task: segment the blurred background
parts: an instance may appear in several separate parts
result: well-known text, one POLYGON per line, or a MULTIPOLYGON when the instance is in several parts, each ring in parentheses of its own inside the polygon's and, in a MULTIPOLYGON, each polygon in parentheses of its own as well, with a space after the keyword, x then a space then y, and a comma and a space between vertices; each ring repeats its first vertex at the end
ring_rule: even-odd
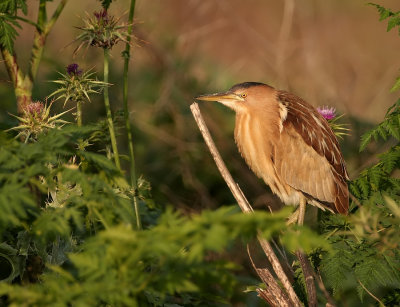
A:
MULTIPOLYGON (((384 151, 377 145, 369 147, 367 152, 360 154, 358 150, 360 135, 382 119, 387 109, 397 98, 397 94, 390 93, 390 89, 399 73, 400 61, 400 41, 396 32, 386 32, 386 22, 380 22, 376 9, 359 0, 299 0, 251 0, 247 1, 231 0, 137 0, 135 16, 135 40, 131 59, 129 104, 134 132, 137 172, 151 183, 153 196, 158 204, 174 206, 188 212, 230 204, 234 201, 218 172, 202 140, 188 107, 196 95, 224 90, 244 81, 259 81, 297 94, 315 106, 330 105, 345 115, 342 121, 348 124, 352 132, 341 143, 351 178, 355 178, 363 167, 375 162, 367 159, 369 153, 384 151)), ((74 58, 72 53, 78 44, 73 42, 83 24, 81 17, 100 10, 100 2, 93 0, 70 0, 49 37, 34 91, 34 98, 42 100, 56 88, 49 80, 57 79, 57 71, 65 73, 65 65, 75 62, 85 69, 92 68, 98 72, 98 77, 102 79, 102 50, 84 47, 74 58)), ((222 106, 211 103, 201 103, 201 109, 218 146, 230 169, 244 192, 256 207, 263 208, 267 205, 276 208, 281 204, 264 184, 251 173, 238 153, 233 139, 234 113, 222 106)), ((111 101, 117 122, 122 106, 122 43, 112 50, 111 81, 111 101)), ((10 126, 14 121, 6 112, 16 113, 15 99, 4 67, 0 67, 1 122, 10 126)), ((33 36, 31 26, 25 26, 17 42, 19 65, 26 70, 33 36)), ((100 95, 84 106, 84 123, 94 122, 106 116, 100 95)), ((126 21, 129 2, 124 0, 116 0, 108 11, 126 21)), ((378 3, 395 11, 400 9, 399 0, 386 0, 378 3)), ((39 0, 30 0, 28 17, 35 19, 39 0)), ((126 139, 121 128, 119 145, 123 153, 127 153, 126 139)), ((55 112, 63 109, 59 101, 54 108, 55 112)))

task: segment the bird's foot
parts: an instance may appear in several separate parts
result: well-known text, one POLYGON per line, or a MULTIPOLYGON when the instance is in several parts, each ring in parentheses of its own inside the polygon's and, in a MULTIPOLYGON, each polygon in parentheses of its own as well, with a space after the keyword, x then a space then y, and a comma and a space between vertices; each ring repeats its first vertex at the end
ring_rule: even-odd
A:
POLYGON ((286 225, 290 225, 296 223, 297 223, 299 215, 300 210, 299 209, 298 207, 293 213, 294 214, 291 214, 286 222, 286 225))
POLYGON ((289 217, 286 223, 286 225, 290 225, 297 222, 298 225, 303 225, 304 221, 305 212, 306 204, 306 199, 304 198, 300 200, 300 203, 298 207, 294 213, 289 217))

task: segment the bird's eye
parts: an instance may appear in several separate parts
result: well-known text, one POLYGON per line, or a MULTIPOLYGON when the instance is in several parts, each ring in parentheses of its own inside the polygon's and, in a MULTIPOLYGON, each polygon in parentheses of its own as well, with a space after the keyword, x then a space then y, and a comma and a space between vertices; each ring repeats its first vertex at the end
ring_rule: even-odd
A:
POLYGON ((247 96, 247 94, 246 93, 242 93, 240 96, 243 98, 246 98, 247 96))

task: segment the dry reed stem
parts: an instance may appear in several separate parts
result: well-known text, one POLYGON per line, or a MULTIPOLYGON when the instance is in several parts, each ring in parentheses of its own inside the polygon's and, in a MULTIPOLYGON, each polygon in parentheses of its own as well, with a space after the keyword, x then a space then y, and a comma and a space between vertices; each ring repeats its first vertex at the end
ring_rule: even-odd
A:
POLYGON ((247 252, 252 265, 254 269, 266 286, 266 289, 257 288, 258 295, 266 301, 272 306, 283 307, 290 307, 290 301, 287 295, 281 288, 277 283, 275 279, 269 270, 265 268, 257 268, 254 262, 250 252, 249 245, 247 245, 247 252))
POLYGON ((313 270, 309 261, 306 254, 300 251, 296 251, 295 253, 299 261, 304 275, 307 293, 308 301, 308 306, 311 307, 317 307, 317 297, 315 285, 314 280, 313 270))
MULTIPOLYGON (((202 116, 197 103, 193 102, 190 107, 192 114, 207 145, 221 174, 228 186, 231 192, 237 201, 239 206, 244 213, 251 213, 253 210, 240 189, 233 179, 216 147, 202 116)), ((268 241, 264 239, 259 235, 258 240, 263 250, 271 264, 276 274, 280 280, 289 297, 291 302, 289 306, 301 307, 302 305, 279 261, 268 241)))
MULTIPOLYGON (((298 249, 295 253, 299 261, 305 280, 308 302, 308 307, 317 307, 318 304, 317 299, 315 284, 314 282, 313 269, 308 259, 306 254, 299 250, 298 249)), ((304 224, 304 220, 306 205, 307 203, 305 199, 301 199, 300 203, 298 211, 299 211, 298 218, 298 225, 302 226, 304 224)))

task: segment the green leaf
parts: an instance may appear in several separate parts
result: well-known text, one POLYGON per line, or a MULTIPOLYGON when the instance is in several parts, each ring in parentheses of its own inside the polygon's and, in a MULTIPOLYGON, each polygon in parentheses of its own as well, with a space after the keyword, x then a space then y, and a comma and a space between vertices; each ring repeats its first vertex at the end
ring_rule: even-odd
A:
MULTIPOLYGON (((354 272, 357 280, 363 284, 365 288, 374 293, 380 287, 388 286, 395 287, 399 287, 400 283, 398 273, 392 269, 392 268, 385 259, 377 255, 369 255, 363 258, 360 262, 355 268, 354 272)), ((357 288, 357 291, 362 301, 366 291, 360 284, 357 288)))
POLYGON ((344 281, 352 278, 352 270, 351 268, 353 264, 352 258, 352 254, 347 250, 343 249, 339 249, 333 254, 328 254, 323 257, 321 264, 321 270, 325 277, 326 283, 328 286, 332 288, 334 293, 340 291, 345 285, 344 281))
POLYGON ((5 14, 14 15, 16 14, 18 9, 21 9, 24 14, 26 15, 27 13, 27 5, 26 0, 1 0, 0 3, 0 12, 5 14))
POLYGON ((384 7, 380 5, 373 3, 368 3, 368 5, 375 6, 377 9, 380 15, 380 21, 381 21, 389 17, 394 15, 394 14, 391 10, 384 7))
POLYGON ((400 89, 400 77, 397 77, 396 80, 395 84, 393 86, 390 90, 392 92, 396 91, 400 89))
POLYGON ((0 45, 4 48, 12 52, 15 40, 18 35, 18 33, 15 27, 21 28, 21 27, 13 18, 9 17, 6 15, 0 15, 0 45))
MULTIPOLYGON (((387 31, 389 31, 395 27, 400 25, 400 16, 396 16, 389 19, 388 24, 387 31)), ((397 12, 396 15, 398 14, 397 12)))
POLYGON ((372 132, 370 132, 372 131, 368 132, 363 135, 362 134, 360 146, 359 152, 364 151, 367 146, 371 141, 372 137, 372 132))

